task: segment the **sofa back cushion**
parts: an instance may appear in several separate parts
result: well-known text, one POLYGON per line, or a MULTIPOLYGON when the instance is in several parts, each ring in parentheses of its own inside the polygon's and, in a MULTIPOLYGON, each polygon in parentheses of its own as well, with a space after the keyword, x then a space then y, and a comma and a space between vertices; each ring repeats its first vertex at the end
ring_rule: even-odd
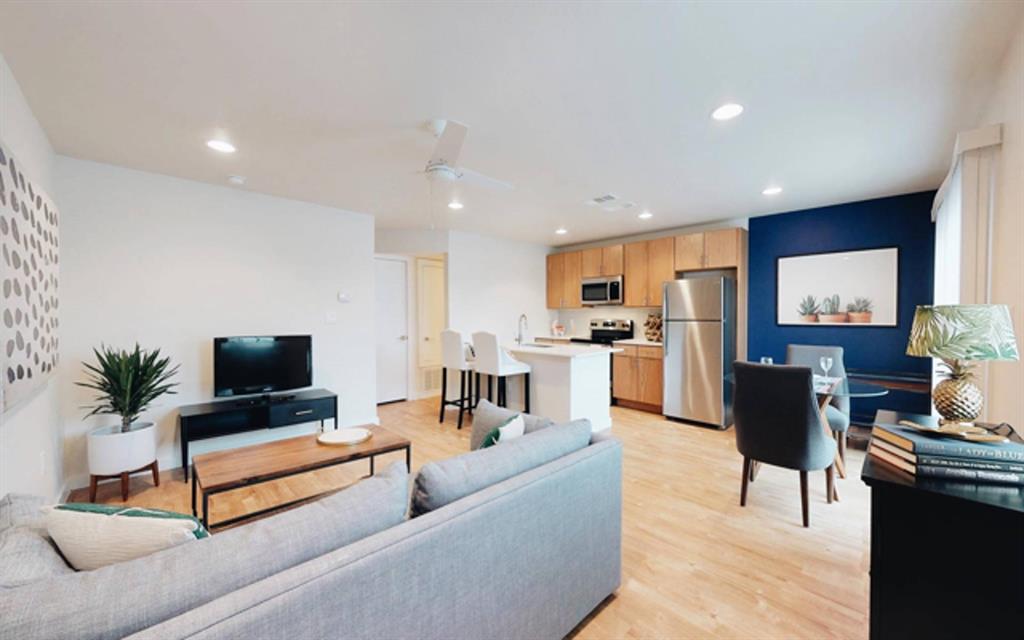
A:
POLYGON ((34 583, 5 592, 0 601, 0 638, 119 638, 166 620, 238 589, 405 521, 408 500, 408 475, 403 463, 395 463, 388 470, 316 502, 190 543, 130 561, 34 583))
MULTIPOLYGON (((479 449, 488 433, 511 418, 519 413, 505 408, 499 407, 486 400, 481 400, 479 404, 474 411, 470 444, 471 451, 479 449)), ((553 425, 553 421, 548 418, 523 413, 525 432, 528 434, 553 425)))
POLYGON ((452 458, 424 465, 416 477, 413 490, 411 513, 414 517, 435 510, 470 494, 588 446, 591 438, 591 424, 589 420, 582 419, 541 429, 497 446, 478 450, 452 458))

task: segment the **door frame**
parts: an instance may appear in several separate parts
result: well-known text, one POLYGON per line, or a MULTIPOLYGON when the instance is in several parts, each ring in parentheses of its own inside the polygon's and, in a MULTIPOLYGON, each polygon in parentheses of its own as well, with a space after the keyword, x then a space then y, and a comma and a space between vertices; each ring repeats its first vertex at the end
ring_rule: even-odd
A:
MULTIPOLYGON (((374 253, 374 260, 382 260, 403 263, 405 271, 406 315, 404 322, 406 339, 406 357, 405 370, 406 400, 416 399, 416 392, 414 368, 415 360, 415 338, 414 334, 416 329, 415 323, 410 322, 410 317, 415 301, 415 285, 412 279, 414 275, 410 267, 411 262, 409 257, 400 255, 374 253)), ((375 388, 375 402, 377 393, 375 388)))

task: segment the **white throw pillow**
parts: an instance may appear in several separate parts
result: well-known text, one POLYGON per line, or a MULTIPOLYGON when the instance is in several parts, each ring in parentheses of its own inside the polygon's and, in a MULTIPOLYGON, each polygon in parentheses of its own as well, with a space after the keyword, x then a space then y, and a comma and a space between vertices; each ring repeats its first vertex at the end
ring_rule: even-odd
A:
POLYGON ((136 508, 124 508, 121 512, 132 512, 131 516, 118 513, 104 513, 69 510, 56 507, 48 510, 46 521, 48 533, 70 565, 78 570, 90 570, 148 555, 208 535, 198 522, 189 517, 165 517, 166 512, 136 508), (146 517, 147 511, 154 517, 146 517))
POLYGON ((505 425, 499 428, 499 434, 498 442, 501 443, 523 436, 525 431, 525 421, 522 414, 518 414, 505 425))

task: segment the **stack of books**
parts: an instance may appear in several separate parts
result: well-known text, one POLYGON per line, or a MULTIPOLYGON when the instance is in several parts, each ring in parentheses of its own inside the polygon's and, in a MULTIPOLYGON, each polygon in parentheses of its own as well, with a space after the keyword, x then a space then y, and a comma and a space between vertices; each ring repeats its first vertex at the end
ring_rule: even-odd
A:
POLYGON ((890 424, 876 424, 873 429, 868 453, 876 459, 915 476, 982 483, 1005 484, 1024 486, 1024 445, 1013 442, 995 444, 970 442, 923 433, 909 427, 890 424))

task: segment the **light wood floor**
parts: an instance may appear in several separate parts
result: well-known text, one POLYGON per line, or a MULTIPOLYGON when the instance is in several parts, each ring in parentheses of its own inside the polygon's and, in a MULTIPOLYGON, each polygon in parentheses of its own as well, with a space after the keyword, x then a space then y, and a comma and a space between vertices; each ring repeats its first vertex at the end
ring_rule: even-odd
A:
MULTIPOLYGON (((658 416, 616 407, 613 411, 613 432, 624 441, 623 582, 615 597, 606 601, 574 634, 576 638, 867 638, 869 522, 870 496, 859 475, 864 453, 848 451, 848 479, 836 481, 842 501, 826 505, 824 472, 811 473, 811 528, 801 527, 798 473, 764 466, 750 489, 747 508, 739 507, 741 458, 735 449, 732 431, 720 432, 669 422, 658 416)), ((437 423, 436 401, 424 400, 379 407, 383 426, 412 440, 414 469, 428 461, 468 451, 469 430, 456 431, 453 410, 442 426, 437 423)), ((342 486, 367 473, 367 465, 358 463, 217 496, 211 500, 214 521, 342 486)), ((129 504, 188 512, 190 493, 178 470, 163 474, 159 489, 144 474, 133 478, 129 504)), ((100 488, 99 501, 120 503, 116 481, 100 488)), ((379 458, 379 464, 402 459, 402 452, 379 458)), ((71 499, 87 499, 79 491, 71 499)))

